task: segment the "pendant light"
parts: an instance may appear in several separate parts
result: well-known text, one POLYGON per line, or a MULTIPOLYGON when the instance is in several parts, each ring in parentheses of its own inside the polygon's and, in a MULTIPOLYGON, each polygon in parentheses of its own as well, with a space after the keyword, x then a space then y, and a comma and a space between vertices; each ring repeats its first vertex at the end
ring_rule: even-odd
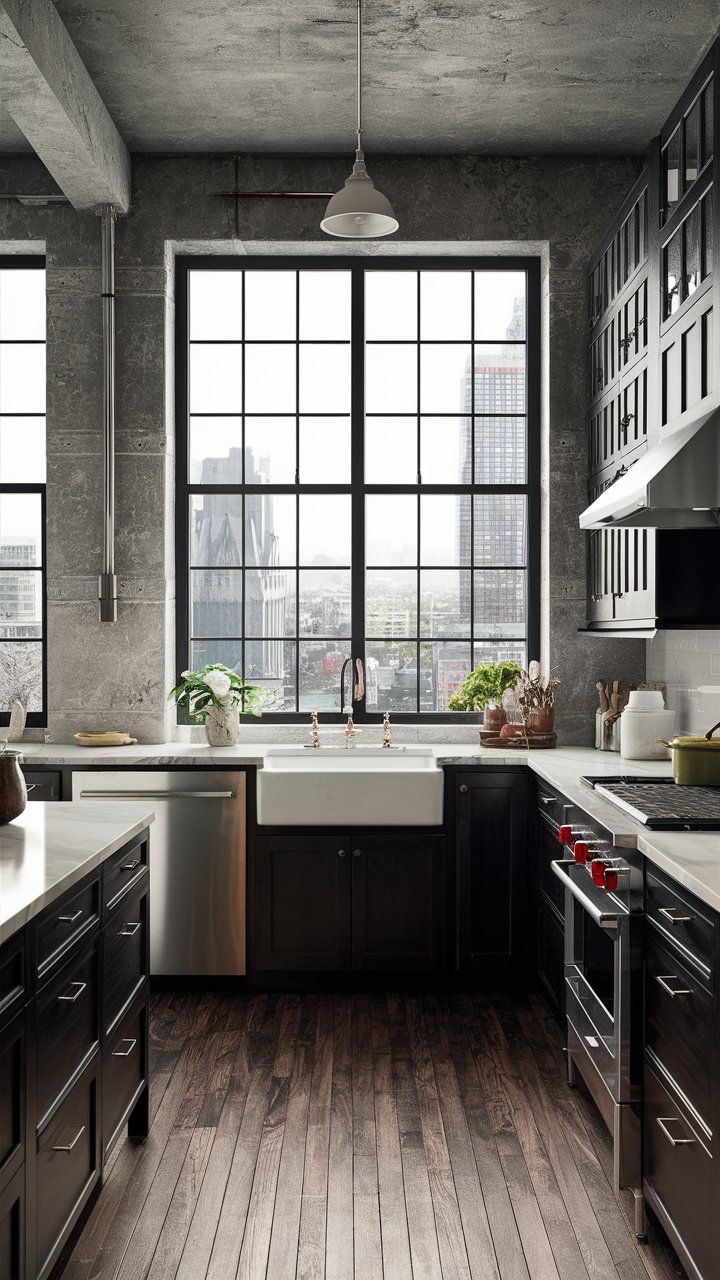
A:
POLYGON ((327 234, 344 238, 362 239, 384 236, 395 232, 399 225, 388 199, 377 190, 366 170, 362 145, 362 93, 361 76, 362 70, 361 53, 362 23, 361 0, 357 0, 357 149, 352 173, 342 188, 329 201, 321 227, 327 234))

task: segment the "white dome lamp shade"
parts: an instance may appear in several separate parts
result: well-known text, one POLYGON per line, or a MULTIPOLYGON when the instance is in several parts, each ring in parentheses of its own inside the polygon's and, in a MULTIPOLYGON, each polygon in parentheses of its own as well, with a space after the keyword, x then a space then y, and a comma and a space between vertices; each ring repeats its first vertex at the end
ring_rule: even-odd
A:
POLYGON ((362 29, 361 0, 357 4, 357 147, 353 170, 341 190, 331 197, 320 227, 327 234, 342 238, 360 239, 381 237, 395 232, 399 225, 389 201, 375 186, 366 169, 362 144, 361 47, 362 29))

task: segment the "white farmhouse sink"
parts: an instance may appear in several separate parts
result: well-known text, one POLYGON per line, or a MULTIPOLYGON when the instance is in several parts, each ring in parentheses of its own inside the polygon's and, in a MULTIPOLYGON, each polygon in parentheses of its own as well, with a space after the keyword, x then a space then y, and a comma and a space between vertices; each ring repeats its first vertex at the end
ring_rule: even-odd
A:
POLYGON ((258 821, 260 825, 324 826, 427 826, 441 825, 443 818, 443 771, 438 766, 432 749, 418 746, 389 748, 357 746, 353 748, 337 747, 271 747, 266 753, 264 767, 258 771, 257 789, 258 821))

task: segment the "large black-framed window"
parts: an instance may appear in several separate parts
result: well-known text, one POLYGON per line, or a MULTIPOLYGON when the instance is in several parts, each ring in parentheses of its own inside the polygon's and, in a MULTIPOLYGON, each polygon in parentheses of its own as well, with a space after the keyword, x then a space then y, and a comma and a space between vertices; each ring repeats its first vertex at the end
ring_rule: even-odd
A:
POLYGON ((19 699, 26 708, 28 726, 44 726, 47 721, 45 492, 46 468, 45 427, 46 349, 45 259, 39 256, 4 255, 0 257, 0 724, 8 724, 13 699, 19 699))
POLYGON ((177 534, 177 670, 221 660, 270 690, 269 718, 306 717, 312 709, 340 719, 339 670, 345 656, 364 658, 367 694, 355 719, 435 719, 447 714, 447 700, 474 665, 485 659, 515 658, 524 663, 539 653, 539 263, 532 258, 278 257, 179 257, 176 282, 177 534))

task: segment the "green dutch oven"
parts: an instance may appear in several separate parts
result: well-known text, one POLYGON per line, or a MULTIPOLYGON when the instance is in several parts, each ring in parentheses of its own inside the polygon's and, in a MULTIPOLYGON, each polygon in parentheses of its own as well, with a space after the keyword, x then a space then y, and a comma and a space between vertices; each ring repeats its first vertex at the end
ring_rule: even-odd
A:
POLYGON ((720 786, 720 738, 681 736, 668 741, 657 739, 671 750, 674 782, 681 785, 720 786))

